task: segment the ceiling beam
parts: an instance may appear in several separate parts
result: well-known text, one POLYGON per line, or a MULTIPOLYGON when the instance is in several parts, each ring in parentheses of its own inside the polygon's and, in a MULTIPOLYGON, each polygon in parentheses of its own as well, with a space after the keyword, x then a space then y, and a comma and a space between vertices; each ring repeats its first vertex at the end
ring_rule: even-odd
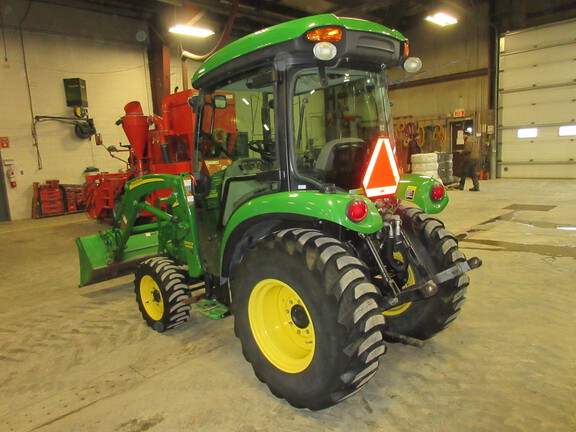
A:
POLYGON ((83 10, 111 15, 115 15, 129 18, 147 20, 157 13, 158 9, 155 4, 157 2, 152 0, 134 2, 109 0, 104 1, 86 0, 35 0, 35 1, 54 5, 68 7, 83 10))
MULTIPOLYGON (((276 4, 271 6, 268 2, 264 10, 262 2, 253 0, 242 0, 238 7, 238 17, 244 17, 257 24, 268 26, 303 17, 310 15, 303 11, 276 4)), ((182 0, 183 6, 189 6, 196 7, 222 17, 228 17, 230 11, 231 5, 229 1, 199 0, 182 0)), ((159 1, 168 1, 166 0, 156 0, 159 1)))

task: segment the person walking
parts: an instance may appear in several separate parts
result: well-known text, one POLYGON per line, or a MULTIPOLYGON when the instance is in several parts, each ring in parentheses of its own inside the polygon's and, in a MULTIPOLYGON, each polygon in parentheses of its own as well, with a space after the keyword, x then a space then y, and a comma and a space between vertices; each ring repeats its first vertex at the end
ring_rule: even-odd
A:
POLYGON ((464 133, 464 143, 463 158, 464 162, 463 167, 462 174, 459 185, 454 188, 456 189, 463 190, 465 185, 466 177, 471 177, 474 186, 468 190, 473 191, 480 191, 477 171, 477 167, 480 160, 480 148, 479 143, 476 137, 471 136, 470 132, 466 131, 464 133))
POLYGON ((407 147, 407 172, 412 173, 412 163, 411 158, 413 154, 421 154, 421 149, 417 141, 419 134, 414 132, 411 137, 405 140, 405 147, 407 147))

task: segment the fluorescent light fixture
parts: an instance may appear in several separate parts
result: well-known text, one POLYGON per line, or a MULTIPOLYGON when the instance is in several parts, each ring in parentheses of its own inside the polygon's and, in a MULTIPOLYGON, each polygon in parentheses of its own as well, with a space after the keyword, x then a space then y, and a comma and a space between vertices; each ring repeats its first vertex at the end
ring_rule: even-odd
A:
POLYGON ((250 104, 246 98, 242 98, 241 100, 247 105, 251 105, 250 104))
POLYGON ((177 25, 170 28, 169 32, 191 36, 204 38, 210 36, 214 34, 214 32, 208 29, 204 29, 185 25, 177 25))
POLYGON ((457 19, 451 16, 444 13, 437 13, 433 15, 426 17, 426 20, 441 26, 444 27, 444 26, 456 24, 458 21, 457 19))

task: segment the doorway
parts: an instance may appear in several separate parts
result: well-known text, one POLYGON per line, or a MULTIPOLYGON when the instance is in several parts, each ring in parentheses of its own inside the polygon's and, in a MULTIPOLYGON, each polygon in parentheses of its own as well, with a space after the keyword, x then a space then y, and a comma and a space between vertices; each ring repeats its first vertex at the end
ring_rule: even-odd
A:
POLYGON ((455 176, 461 177, 462 173, 463 157, 462 153, 460 151, 464 149, 464 145, 463 132, 466 131, 473 133, 473 120, 470 118, 462 118, 455 120, 449 120, 450 146, 450 150, 453 155, 453 172, 455 176))
POLYGON ((4 165, 1 152, 0 150, 0 222, 9 221, 11 220, 8 203, 8 199, 6 185, 6 174, 4 169, 4 165))

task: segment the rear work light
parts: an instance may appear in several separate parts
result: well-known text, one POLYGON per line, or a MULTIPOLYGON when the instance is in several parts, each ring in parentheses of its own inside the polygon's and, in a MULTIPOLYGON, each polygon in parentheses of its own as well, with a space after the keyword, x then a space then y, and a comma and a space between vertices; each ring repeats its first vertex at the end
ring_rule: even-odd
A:
POLYGON ((343 35, 343 30, 338 27, 325 27, 321 28, 318 28, 311 30, 306 33, 306 38, 311 41, 318 42, 338 42, 342 39, 343 35))
POLYGON ((443 199, 445 195, 445 189, 443 185, 438 183, 433 186, 430 191, 430 196, 432 200, 437 202, 443 199))
POLYGON ((313 50, 314 56, 320 60, 328 61, 333 59, 337 55, 337 50, 336 46, 329 42, 319 42, 315 44, 313 50))
POLYGON ((363 200, 359 199, 353 199, 348 205, 346 212, 349 219, 354 222, 359 222, 363 220, 367 216, 368 212, 368 206, 363 200))

